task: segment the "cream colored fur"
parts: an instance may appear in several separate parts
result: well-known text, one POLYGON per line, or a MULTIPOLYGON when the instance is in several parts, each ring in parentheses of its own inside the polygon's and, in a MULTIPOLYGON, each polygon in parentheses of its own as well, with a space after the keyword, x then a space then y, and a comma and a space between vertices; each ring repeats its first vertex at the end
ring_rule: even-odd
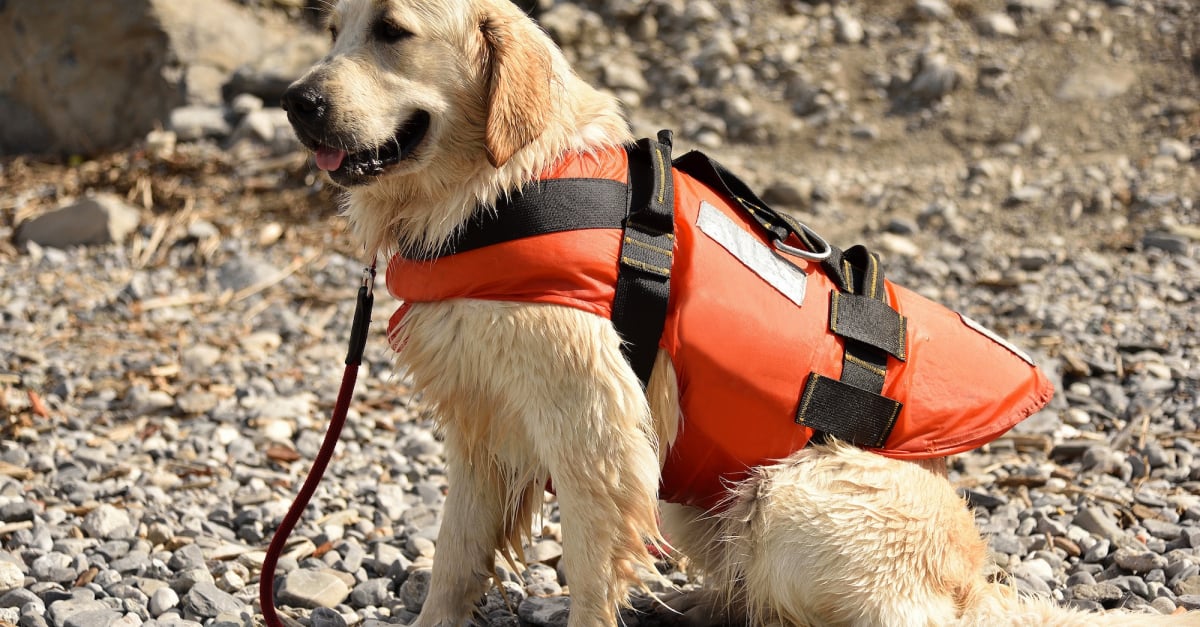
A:
MULTIPOLYGON (((417 624, 424 627, 464 625, 494 572, 496 549, 520 548, 540 507, 545 480, 552 476, 559 500, 571 601, 570 627, 613 626, 630 585, 639 585, 637 566, 653 567, 646 543, 661 543, 656 495, 663 455, 682 428, 673 364, 662 353, 646 395, 621 354, 619 338, 609 321, 577 310, 546 305, 454 300, 415 304, 389 340, 425 400, 432 404, 446 442, 450 486, 435 558, 432 587, 417 624)), ((549 38, 506 0, 341 0, 329 20, 338 35, 330 55, 301 80, 320 87, 332 104, 328 133, 356 150, 380 145, 413 112, 422 108, 433 117, 429 133, 412 155, 372 182, 347 189, 344 212, 369 255, 387 255, 402 247, 435 251, 475 210, 520 186, 568 151, 589 151, 631 141, 617 102, 578 79, 549 38), (413 33, 401 42, 386 43, 371 34, 383 16, 413 33)), ((663 506, 662 520, 673 543, 710 577, 716 602, 734 619, 804 625, 1091 624, 1101 618, 1063 611, 1047 602, 1026 600, 982 578, 986 550, 969 513, 936 466, 897 462, 837 444, 807 449, 756 473, 730 492, 730 508, 715 516, 680 506, 663 506)))

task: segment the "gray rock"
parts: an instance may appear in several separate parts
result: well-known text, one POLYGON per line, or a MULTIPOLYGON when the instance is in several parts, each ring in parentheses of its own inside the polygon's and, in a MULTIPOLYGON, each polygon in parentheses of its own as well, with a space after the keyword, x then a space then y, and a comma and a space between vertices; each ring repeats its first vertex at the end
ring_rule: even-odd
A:
POLYGON ((245 607, 244 603, 232 595, 217 588, 215 584, 210 582, 199 582, 192 586, 184 598, 187 608, 199 616, 205 618, 213 618, 224 612, 239 612, 245 607))
POLYGON ((23 608, 29 605, 34 606, 39 613, 44 612, 44 603, 41 598, 29 590, 22 588, 18 588, 0 595, 0 608, 23 608))
MULTIPOLYGON (((118 625, 127 625, 132 624, 127 621, 123 621, 123 617, 122 613, 115 610, 106 608, 76 613, 67 618, 63 623, 63 627, 114 627, 118 625)), ((137 623, 131 623, 135 625, 140 625, 140 621, 137 623)))
POLYGON ((37 512, 37 508, 32 502, 26 501, 17 501, 0 506, 0 521, 7 523, 32 521, 37 512))
POLYGON ((1072 524, 1076 525, 1092 533, 1117 545, 1126 539, 1126 533, 1106 511, 1098 506, 1082 507, 1072 520, 1072 524))
POLYGON ((71 598, 49 603, 47 617, 54 627, 66 627, 68 619, 76 615, 85 613, 108 612, 113 611, 104 603, 95 599, 71 598))
POLYGON ((526 549, 525 556, 527 563, 538 563, 547 564, 552 566, 557 563, 563 554, 563 548, 561 544, 552 540, 541 540, 526 549))
POLYGON ((178 606, 180 599, 177 593, 169 587, 164 586, 156 590, 150 597, 148 605, 148 609, 151 615, 157 617, 178 606))
POLYGON ((414 611, 419 611, 428 595, 431 576, 431 569, 420 569, 411 572, 399 589, 399 596, 405 608, 414 611))
POLYGON ((203 551, 199 545, 195 544, 188 544, 175 551, 168 562, 168 566, 175 571, 180 571, 197 568, 206 568, 206 565, 203 551))
POLYGON ((1135 84, 1137 76, 1134 71, 1126 67, 1091 64, 1078 67, 1069 73, 1060 86, 1056 95, 1060 100, 1069 101, 1107 100, 1124 94, 1135 84))
POLYGON ((1007 13, 999 12, 992 12, 979 17, 976 21, 976 29, 983 35, 993 37, 1017 37, 1019 34, 1019 30, 1015 21, 1007 13))
POLYGON ((0 595, 21 588, 24 583, 24 574, 21 567, 13 563, 5 561, 0 561, 0 595))
POLYGON ((320 607, 313 610, 309 617, 311 627, 347 627, 348 624, 344 616, 333 609, 320 607))
POLYGON ((381 578, 367 580, 358 585, 352 590, 349 598, 352 606, 358 608, 376 606, 383 606, 391 596, 391 579, 381 578))
POLYGON ((954 17, 953 11, 947 3, 943 0, 917 0, 914 4, 914 10, 917 16, 925 20, 948 21, 954 17))
POLYGON ((304 65, 320 57, 325 46, 322 38, 270 14, 256 13, 229 0, 116 0, 106 3, 66 0, 55 4, 16 2, 0 13, 0 31, 14 35, 0 40, 0 119, 7 121, 0 129, 0 153, 90 153, 124 146, 145 136, 173 110, 186 102, 216 104, 222 101, 221 88, 235 69, 246 64, 278 62, 274 50, 307 48, 309 55, 296 55, 295 65, 304 65))
POLYGON ((217 278, 219 286, 223 289, 236 291, 250 286, 262 281, 270 280, 277 276, 279 271, 273 264, 261 256, 254 254, 247 254, 234 257, 220 266, 217 278))
POLYGON ((865 36, 865 31, 860 21, 854 16, 844 6, 840 6, 834 10, 833 15, 836 27, 836 36, 838 40, 843 43, 856 44, 862 42, 865 36))
POLYGON ((134 524, 127 512, 108 504, 103 504, 87 514, 80 526, 89 537, 103 539, 127 538, 132 536, 134 531, 134 524))
POLYGON ((171 111, 169 118, 169 127, 181 141, 193 141, 206 138, 223 138, 229 136, 233 130, 226 111, 222 106, 198 105, 190 105, 177 108, 171 111))
POLYGON ((331 571, 295 570, 286 575, 277 593, 277 597, 280 603, 305 608, 327 607, 332 608, 346 600, 351 591, 344 580, 331 571))
POLYGON ((1110 602, 1119 600, 1124 597, 1124 593, 1118 586, 1108 583, 1093 583, 1089 584, 1082 584, 1076 585, 1071 588, 1072 594, 1076 599, 1092 601, 1102 603, 1110 602))
POLYGON ((32 241, 41 246, 57 248, 66 248, 74 246, 103 245, 121 241, 138 226, 140 214, 138 210, 124 202, 121 198, 111 194, 98 194, 43 214, 21 224, 14 238, 19 246, 32 241))
POLYGON ((1155 569, 1166 568, 1167 560, 1161 555, 1148 551, 1138 551, 1123 548, 1117 550, 1112 556, 1115 563, 1122 568, 1135 573, 1145 573, 1155 569))
POLYGON ((949 62, 945 54, 933 52, 920 55, 911 81, 907 87, 908 95, 922 102, 930 102, 938 100, 955 90, 961 83, 961 72, 949 62))
POLYGON ((56 552, 50 552, 35 559, 30 566, 30 572, 32 576, 41 581, 51 581, 65 584, 73 581, 79 573, 72 565, 72 558, 62 553, 56 552))
POLYGON ((1143 238, 1142 243, 1144 248, 1149 249, 1158 249, 1170 253, 1184 255, 1188 254, 1190 247, 1190 242, 1188 238, 1184 236, 1171 233, 1148 233, 1143 238))
POLYGON ((569 597, 528 597, 521 604, 518 611, 518 615, 523 624, 527 624, 537 627, 566 627, 570 605, 569 597))

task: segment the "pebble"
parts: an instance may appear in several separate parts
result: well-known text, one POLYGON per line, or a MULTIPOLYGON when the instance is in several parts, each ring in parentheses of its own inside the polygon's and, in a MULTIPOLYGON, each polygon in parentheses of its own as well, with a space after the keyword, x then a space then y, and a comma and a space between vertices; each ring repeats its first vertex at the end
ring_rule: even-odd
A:
POLYGON ((27 246, 30 242, 41 246, 63 249, 75 246, 104 245, 123 241, 139 224, 140 212, 117 196, 105 193, 92 196, 43 214, 21 224, 14 239, 18 245, 27 246))
POLYGON ((297 569, 287 574, 277 592, 277 598, 281 604, 307 608, 324 607, 331 608, 341 603, 349 597, 351 592, 345 581, 334 572, 323 570, 318 571, 297 569))

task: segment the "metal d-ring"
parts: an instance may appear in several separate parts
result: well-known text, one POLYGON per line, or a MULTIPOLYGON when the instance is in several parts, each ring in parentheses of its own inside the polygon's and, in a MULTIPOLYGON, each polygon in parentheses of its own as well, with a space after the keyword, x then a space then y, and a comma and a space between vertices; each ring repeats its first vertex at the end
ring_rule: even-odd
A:
POLYGON ((794 247, 784 243, 783 240, 773 240, 772 245, 778 251, 790 254, 805 259, 815 261, 823 261, 830 257, 832 253, 832 248, 826 240, 806 225, 802 223, 796 222, 796 223, 807 237, 809 241, 817 243, 823 250, 813 251, 805 250, 794 247))

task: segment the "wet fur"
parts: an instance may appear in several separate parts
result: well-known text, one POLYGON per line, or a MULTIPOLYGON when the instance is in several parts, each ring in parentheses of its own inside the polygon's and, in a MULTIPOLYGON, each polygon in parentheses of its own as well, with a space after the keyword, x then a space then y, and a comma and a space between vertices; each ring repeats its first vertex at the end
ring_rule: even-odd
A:
MULTIPOLYGON (((449 485, 430 590, 417 626, 459 626, 468 620, 494 572, 497 549, 520 549, 540 508, 544 483, 552 475, 559 501, 564 541, 564 566, 572 595, 570 626, 615 625, 629 587, 640 585, 638 566, 654 567, 646 543, 661 543, 656 492, 665 452, 681 428, 676 380, 669 358, 661 353, 646 395, 621 354, 619 338, 609 321, 574 309, 545 305, 456 300, 416 304, 388 340, 425 400, 432 404, 446 442, 449 485)), ((547 36, 506 0, 342 0, 330 19, 339 35, 330 55, 300 80, 324 90, 333 105, 328 137, 350 147, 377 147, 413 110, 428 110, 433 120, 429 134, 413 156, 373 182, 347 189, 344 212, 369 256, 388 255, 399 248, 438 249, 474 210, 519 187, 568 151, 587 152, 632 140, 616 100, 579 80, 547 36), (414 33, 409 40, 387 45, 372 38, 372 26, 382 15, 414 33)), ((915 464, 891 460, 838 444, 803 450, 775 465, 764 467, 730 493, 730 508, 717 515, 665 504, 661 520, 675 546, 709 577, 715 605, 735 620, 803 625, 1095 624, 1098 617, 1064 611, 1047 602, 1028 601, 982 577, 987 552, 968 511, 935 463, 915 464)))

